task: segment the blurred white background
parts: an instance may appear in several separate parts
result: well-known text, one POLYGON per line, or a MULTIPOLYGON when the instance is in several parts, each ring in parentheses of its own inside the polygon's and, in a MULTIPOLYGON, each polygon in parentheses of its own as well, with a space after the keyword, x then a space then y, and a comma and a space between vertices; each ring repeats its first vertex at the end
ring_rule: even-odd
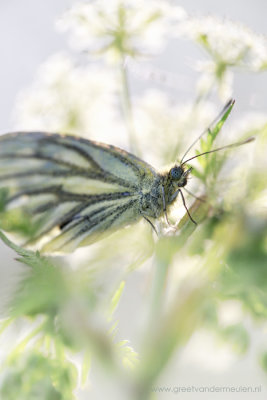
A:
MULTIPOLYGON (((74 2, 70 0, 48 0, 44 1, 28 0, 10 0, 0 2, 0 25, 1 33, 0 38, 1 60, 0 89, 0 134, 14 129, 13 111, 17 94, 31 84, 39 67, 47 58, 55 53, 68 50, 67 37, 55 31, 55 21, 74 2)), ((222 18, 226 17, 245 24, 259 33, 267 34, 266 16, 267 12, 267 4, 265 0, 232 1, 228 0, 221 1, 203 0, 199 1, 188 0, 174 2, 185 8, 188 13, 199 16, 201 15, 214 14, 222 18)), ((170 42, 167 50, 162 56, 150 61, 155 67, 172 72, 177 73, 181 87, 176 86, 174 99, 178 102, 185 98, 189 99, 195 88, 194 73, 192 62, 195 54, 201 52, 189 41, 179 41, 178 45, 170 42)), ((235 112, 245 111, 248 107, 261 111, 266 105, 267 81, 264 74, 255 76, 251 73, 245 73, 235 81, 235 91, 234 95, 237 101, 235 112)), ((153 87, 154 83, 137 79, 132 86, 132 90, 136 90, 147 84, 153 87)))

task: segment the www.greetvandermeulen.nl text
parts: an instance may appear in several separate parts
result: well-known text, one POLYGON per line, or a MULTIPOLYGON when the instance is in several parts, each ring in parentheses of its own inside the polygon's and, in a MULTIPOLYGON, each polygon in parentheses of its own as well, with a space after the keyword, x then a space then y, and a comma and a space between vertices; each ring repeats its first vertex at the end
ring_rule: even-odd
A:
POLYGON ((159 386, 151 388, 152 392, 156 392, 185 393, 219 393, 217 392, 226 393, 261 393, 261 385, 255 386, 218 386, 214 385, 210 386, 200 386, 190 385, 188 386, 159 386))

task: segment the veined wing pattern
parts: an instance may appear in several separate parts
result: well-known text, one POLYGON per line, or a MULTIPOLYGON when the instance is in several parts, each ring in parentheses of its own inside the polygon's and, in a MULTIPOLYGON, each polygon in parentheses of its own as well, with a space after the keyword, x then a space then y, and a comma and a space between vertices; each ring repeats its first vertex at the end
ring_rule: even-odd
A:
POLYGON ((115 147, 67 135, 51 134, 40 132, 17 132, 0 137, 0 188, 8 187, 8 196, 7 201, 8 207, 19 207, 39 226, 32 240, 37 242, 45 236, 50 235, 50 239, 44 246, 44 251, 71 251, 77 247, 94 242, 105 233, 136 221, 142 216, 139 211, 140 193, 140 188, 147 186, 156 174, 155 170, 148 164, 131 154, 115 147))

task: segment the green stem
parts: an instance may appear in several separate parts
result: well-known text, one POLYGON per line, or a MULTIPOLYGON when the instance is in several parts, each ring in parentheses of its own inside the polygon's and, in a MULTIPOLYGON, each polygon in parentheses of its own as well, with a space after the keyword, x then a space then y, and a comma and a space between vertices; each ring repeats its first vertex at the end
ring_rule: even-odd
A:
POLYGON ((134 153, 138 155, 140 155, 140 151, 137 143, 136 138, 133 121, 131 99, 129 85, 127 69, 126 67, 124 58, 123 58, 120 64, 120 70, 122 90, 122 107, 123 111, 129 139, 130 150, 134 153))
POLYGON ((18 246, 13 243, 6 237, 2 231, 0 231, 0 238, 4 243, 18 254, 21 256, 26 256, 31 252, 29 251, 28 251, 19 246, 18 246))

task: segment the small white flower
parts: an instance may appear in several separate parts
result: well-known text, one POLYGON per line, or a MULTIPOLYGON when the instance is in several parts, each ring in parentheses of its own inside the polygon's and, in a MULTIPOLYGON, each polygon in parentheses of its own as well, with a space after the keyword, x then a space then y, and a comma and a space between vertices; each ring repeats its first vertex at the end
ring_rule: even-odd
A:
POLYGON ((254 32, 242 24, 228 20, 222 20, 216 17, 209 16, 198 18, 189 18, 179 25, 177 29, 177 34, 182 35, 193 40, 202 45, 218 65, 245 67, 250 70, 257 71, 267 68, 267 37, 254 32))
POLYGON ((83 2, 75 4, 58 22, 59 30, 70 31, 72 44, 80 50, 86 50, 100 54, 106 54, 109 60, 120 60, 122 56, 127 55, 134 56, 140 54, 148 54, 159 50, 162 46, 172 23, 179 21, 185 17, 185 12, 181 7, 175 6, 163 0, 146 0, 146 2, 139 0, 109 0, 108 2, 104 0, 95 0, 88 3, 83 2))

